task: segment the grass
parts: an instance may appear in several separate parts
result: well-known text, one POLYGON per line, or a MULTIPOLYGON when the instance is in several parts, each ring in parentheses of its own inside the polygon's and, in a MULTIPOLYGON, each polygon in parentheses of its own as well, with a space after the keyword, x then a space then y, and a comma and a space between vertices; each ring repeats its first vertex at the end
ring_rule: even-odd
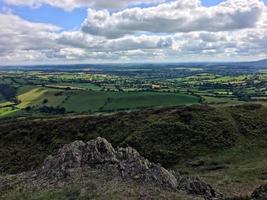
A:
POLYGON ((198 103, 198 98, 193 96, 182 94, 169 93, 151 92, 90 92, 81 92, 79 91, 70 96, 64 104, 61 104, 69 111, 81 112, 92 111, 111 110, 130 109, 134 109, 143 107, 164 106, 173 106, 189 104, 194 104, 198 103))
POLYGON ((37 86, 29 85, 25 85, 21 87, 20 86, 17 92, 18 97, 19 96, 31 91, 32 90, 37 88, 37 86))
POLYGON ((100 91, 102 88, 95 84, 91 83, 61 83, 57 84, 58 87, 62 86, 63 87, 70 87, 83 89, 95 91, 100 91))
MULTIPOLYGON (((63 88, 53 88, 27 85, 19 88, 17 97, 20 103, 16 107, 17 111, 22 110, 29 106, 36 108, 44 105, 53 107, 60 106, 65 108, 69 112, 82 113, 106 111, 105 112, 121 110, 128 110, 142 108, 146 107, 169 106, 186 105, 197 104, 199 100, 198 97, 180 93, 152 92, 117 92, 95 91, 91 91, 100 89, 95 85, 88 83, 90 84, 83 84, 84 90, 67 90, 63 88), (45 99, 48 99, 47 103, 43 103, 45 99)), ((1 117, 14 116, 20 116, 28 113, 23 112, 18 112, 14 115, 13 111, 9 114, 7 108, 1 112, 1 117)), ((11 103, 8 109, 11 109, 11 103)), ((82 85, 77 84, 77 87, 82 85)))
POLYGON ((8 116, 18 111, 18 109, 13 109, 10 107, 6 107, 4 108, 0 108, 0 118, 3 118, 8 116))
POLYGON ((221 103, 234 104, 241 103, 241 102, 237 100, 239 99, 229 98, 223 98, 217 97, 203 96, 203 97, 205 101, 206 102, 210 104, 211 103, 221 103))
POLYGON ((238 76, 224 76, 217 78, 209 80, 208 82, 219 83, 239 83, 244 81, 249 77, 246 75, 242 75, 238 76))
POLYGON ((200 200, 203 198, 187 195, 183 192, 175 192, 163 190, 147 185, 139 185, 133 182, 123 182, 119 183, 113 180, 107 180, 103 183, 99 180, 102 175, 95 176, 97 177, 87 177, 89 180, 76 180, 71 183, 65 184, 64 187, 58 188, 60 187, 48 188, 45 187, 41 188, 27 188, 19 187, 10 191, 1 199, 6 200, 67 200, 65 199, 85 200, 91 199, 98 200, 104 200, 108 199, 113 200, 123 200, 127 199, 136 200, 144 199, 154 199, 163 200, 167 199, 172 200, 200 200), (82 185, 86 183, 88 185, 82 185))
POLYGON ((47 105, 54 106, 61 104, 61 103, 65 98, 65 96, 63 95, 56 96, 55 94, 61 91, 61 90, 38 87, 33 88, 35 89, 32 89, 28 88, 24 90, 27 92, 23 93, 21 91, 21 93, 18 97, 19 101, 22 102, 17 106, 21 109, 25 108, 28 106, 39 106, 43 104, 43 100, 45 99, 49 100, 48 101, 47 105))
POLYGON ((64 103, 61 105, 67 109, 67 111, 78 112, 86 112, 90 111, 94 112, 99 110, 105 103, 108 97, 107 93, 103 92, 82 92, 80 91, 73 94, 67 99, 65 103, 64 103))
POLYGON ((106 110, 127 109, 131 109, 143 107, 165 106, 166 106, 189 105, 198 103, 198 98, 189 95, 181 94, 166 93, 150 92, 141 92, 137 93, 135 92, 131 92, 128 94, 111 95, 110 99, 104 107, 103 109, 106 110))
POLYGON ((196 167, 185 165, 180 165, 176 166, 176 168, 185 172, 199 176, 205 180, 210 183, 220 191, 225 194, 229 196, 248 196, 260 185, 267 183, 267 171, 266 167, 267 163, 267 154, 266 147, 260 147, 260 141, 252 142, 245 139, 238 144, 233 148, 223 151, 219 153, 211 154, 207 156, 199 158, 204 164, 200 166, 196 167))
POLYGON ((12 107, 10 106, 14 105, 14 103, 9 101, 2 101, 0 104, 0 108, 7 107, 12 107))

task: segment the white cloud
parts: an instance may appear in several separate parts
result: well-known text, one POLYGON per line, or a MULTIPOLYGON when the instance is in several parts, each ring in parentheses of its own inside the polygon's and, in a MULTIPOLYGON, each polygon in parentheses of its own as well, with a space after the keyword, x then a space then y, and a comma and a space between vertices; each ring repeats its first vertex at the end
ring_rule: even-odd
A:
POLYGON ((48 24, 36 23, 32 23, 22 19, 14 14, 6 14, 0 13, 0 52, 6 49, 13 50, 31 50, 35 49, 36 50, 45 48, 49 48, 54 45, 53 42, 54 38, 57 36, 57 32, 60 31, 60 28, 56 26, 48 24))
POLYGON ((60 48, 60 46, 55 44, 55 40, 58 36, 59 30, 60 32, 61 28, 50 24, 36 23, 32 23, 21 18, 13 14, 9 13, 0 13, 0 62, 3 63, 6 61, 12 62, 18 60, 36 60, 41 59, 41 57, 45 58, 44 54, 41 52, 49 50, 52 48, 60 48))
POLYGON ((88 18, 83 22, 82 29, 85 32, 94 35, 100 35, 109 38, 116 38, 121 37, 124 35, 135 34, 139 32, 160 33, 174 33, 181 32, 204 31, 216 32, 221 31, 228 31, 254 27, 264 11, 264 3, 258 0, 228 0, 216 6, 210 7, 206 7, 202 6, 200 0, 177 0, 170 3, 163 3, 155 7, 143 8, 135 8, 127 9, 115 13, 111 13, 107 10, 103 10, 97 11, 92 9, 88 9, 88 18))
MULTIPOLYGON (((81 26, 80 30, 72 31, 64 31, 60 27, 50 24, 34 23, 21 18, 11 13, 0 13, 0 64, 13 63, 30 63, 37 62, 41 63, 56 62, 82 62, 143 61, 155 61, 160 60, 164 61, 199 60, 216 60, 255 59, 267 56, 267 7, 259 0, 228 0, 216 6, 210 7, 203 7, 199 0, 176 0, 175 2, 165 3, 148 8, 130 8, 115 12, 104 10, 97 11, 89 9, 88 17, 81 26)), ((37 1, 28 1, 33 3, 37 1)))
POLYGON ((141 3, 152 4, 164 1, 162 0, 4 0, 7 4, 14 5, 23 5, 33 7, 39 7, 43 5, 48 5, 57 7, 62 8, 66 10, 72 10, 76 8, 87 7, 92 7, 98 9, 116 9, 125 8, 125 7, 137 5, 141 3))

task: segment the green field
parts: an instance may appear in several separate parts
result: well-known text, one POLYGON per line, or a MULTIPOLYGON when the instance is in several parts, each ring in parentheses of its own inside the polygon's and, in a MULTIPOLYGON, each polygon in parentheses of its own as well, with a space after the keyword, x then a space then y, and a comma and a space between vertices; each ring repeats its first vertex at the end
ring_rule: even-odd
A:
POLYGON ((213 104, 219 103, 220 105, 220 103, 231 104, 242 103, 238 101, 239 100, 235 98, 229 99, 231 98, 222 98, 207 96, 203 96, 204 99, 206 103, 213 104))
POLYGON ((60 106, 66 108, 67 111, 72 112, 85 112, 108 111, 113 111, 125 109, 133 109, 145 107, 166 106, 189 105, 198 103, 198 98, 193 96, 179 93, 148 92, 114 92, 96 91, 92 91, 74 90, 68 91, 61 89, 57 89, 41 87, 23 87, 19 92, 18 98, 20 102, 18 108, 22 109, 28 106, 42 106, 45 98, 49 101, 44 105, 51 106, 60 106), (55 95, 60 92, 63 94, 55 95))
POLYGON ((142 108, 171 106, 186 105, 190 105, 199 103, 199 98, 195 96, 183 93, 177 93, 154 91, 137 91, 129 92, 123 91, 119 92, 111 91, 100 91, 101 87, 95 84, 89 83, 63 83, 59 84, 42 86, 34 85, 23 85, 17 89, 17 97, 18 103, 8 102, 2 97, 0 103, 1 108, 0 115, 1 117, 22 116, 34 116, 42 114, 38 113, 38 109, 44 106, 57 107, 65 108, 66 112, 79 113, 108 112, 123 110, 130 110, 142 108), (31 107, 31 112, 29 113, 25 112, 25 109, 31 107))
POLYGON ((0 118, 5 117, 17 112, 18 110, 17 109, 13 109, 10 107, 6 107, 4 108, 0 108, 0 118))
POLYGON ((66 108, 69 111, 81 112, 92 111, 92 112, 97 111, 108 111, 124 109, 132 109, 145 107, 164 106, 171 106, 195 104, 198 103, 198 98, 193 96, 182 94, 169 93, 151 92, 78 92, 70 96, 62 106, 66 108))
POLYGON ((91 90, 96 91, 100 91, 101 89, 102 88, 97 85, 92 83, 65 83, 61 84, 53 85, 56 87, 71 87, 79 89, 91 90))
MULTIPOLYGON (((131 110, 143 108, 186 105, 202 103, 209 104, 216 106, 241 104, 245 102, 259 102, 266 105, 265 99, 267 98, 267 77, 265 73, 251 74, 223 74, 206 71, 203 67, 190 67, 186 68, 182 67, 173 68, 168 74, 169 77, 164 77, 164 71, 152 75, 150 70, 148 74, 145 70, 120 69, 123 71, 114 70, 115 74, 108 71, 108 73, 66 72, 28 72, 0 73, 0 103, 4 103, 8 99, 12 104, 7 109, 12 109, 12 116, 31 115, 29 116, 42 115, 39 109, 45 107, 56 108, 62 108, 67 112, 76 114, 83 113, 106 112, 125 110, 131 110), (171 76, 176 72, 181 70, 182 75, 171 76), (122 75, 117 75, 117 72, 123 72, 122 75), (32 112, 24 112, 26 108, 32 112), (137 73, 133 77, 131 73, 137 73)), ((1 110, 2 114, 8 112, 1 110)), ((11 116, 6 114, 3 116, 11 116)))

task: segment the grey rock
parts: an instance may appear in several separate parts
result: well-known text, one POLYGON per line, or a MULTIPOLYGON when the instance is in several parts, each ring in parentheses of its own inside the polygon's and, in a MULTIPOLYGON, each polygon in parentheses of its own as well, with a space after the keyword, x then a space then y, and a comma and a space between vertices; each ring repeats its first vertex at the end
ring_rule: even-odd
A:
POLYGON ((117 168, 123 178, 137 180, 146 183, 150 183, 165 189, 177 189, 177 181, 174 175, 159 165, 153 164, 143 157, 134 149, 129 147, 127 148, 121 148, 116 151, 104 138, 98 138, 96 139, 85 143, 80 140, 64 146, 63 148, 59 150, 57 155, 48 157, 41 168, 37 170, 37 178, 48 178, 61 181, 67 178, 72 169, 86 167, 104 167, 117 168))
POLYGON ((81 141, 76 141, 70 144, 66 145, 65 145, 59 150, 57 155, 53 156, 48 156, 46 160, 44 162, 41 168, 36 171, 37 177, 38 178, 43 178, 48 177, 46 178, 60 179, 64 178, 68 176, 68 169, 77 168, 81 166, 82 160, 82 150, 85 145, 86 144, 81 141))
POLYGON ((258 188, 252 193, 251 198, 253 200, 267 200, 267 184, 263 185, 258 188))
POLYGON ((82 166, 87 165, 106 164, 113 164, 118 163, 118 161, 116 157, 116 152, 112 146, 106 139, 100 137, 95 140, 92 140, 87 143, 86 144, 83 148, 82 155, 82 166))
POLYGON ((45 177, 49 178, 58 179, 66 178, 69 174, 69 170, 86 166, 92 166, 100 164, 107 164, 118 163, 118 159, 117 161, 115 152, 116 153, 112 145, 102 138, 98 138, 94 140, 85 143, 81 141, 76 141, 70 144, 65 145, 59 150, 57 155, 53 156, 49 156, 44 162, 41 168, 37 170, 37 177, 45 177))
POLYGON ((119 169, 121 173, 122 177, 138 180, 149 183, 154 184, 161 187, 161 188, 168 189, 172 189, 172 190, 177 188, 177 181, 174 175, 159 165, 150 162, 146 159, 141 156, 140 155, 135 149, 129 147, 127 148, 122 148, 118 149, 117 156, 118 154, 118 159, 120 160, 119 165, 119 169))
POLYGON ((209 200, 218 200, 223 198, 223 195, 217 192, 213 189, 211 185, 208 184, 201 180, 197 177, 184 176, 177 173, 176 176, 178 184, 178 189, 182 190, 188 193, 188 194, 202 196, 206 199, 209 200))

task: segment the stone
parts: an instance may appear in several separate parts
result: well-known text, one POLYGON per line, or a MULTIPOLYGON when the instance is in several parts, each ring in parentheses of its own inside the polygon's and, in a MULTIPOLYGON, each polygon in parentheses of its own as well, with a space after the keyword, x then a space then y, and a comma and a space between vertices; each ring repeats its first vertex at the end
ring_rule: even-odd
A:
POLYGON ((208 184, 201 180, 197 177, 183 176, 178 173, 177 172, 176 177, 178 184, 178 189, 182 190, 189 194, 198 196, 202 196, 206 198, 204 199, 211 200, 220 199, 224 196, 223 195, 217 192, 208 184))
POLYGON ((159 165, 150 162, 146 159, 141 156, 140 155, 137 151, 129 147, 124 149, 120 148, 117 153, 120 160, 119 167, 122 177, 135 179, 152 184, 155 184, 160 187, 166 189, 176 189, 177 187, 177 181, 174 175, 159 165))
POLYGON ((252 193, 251 198, 253 200, 267 200, 267 184, 263 185, 258 188, 252 193))

